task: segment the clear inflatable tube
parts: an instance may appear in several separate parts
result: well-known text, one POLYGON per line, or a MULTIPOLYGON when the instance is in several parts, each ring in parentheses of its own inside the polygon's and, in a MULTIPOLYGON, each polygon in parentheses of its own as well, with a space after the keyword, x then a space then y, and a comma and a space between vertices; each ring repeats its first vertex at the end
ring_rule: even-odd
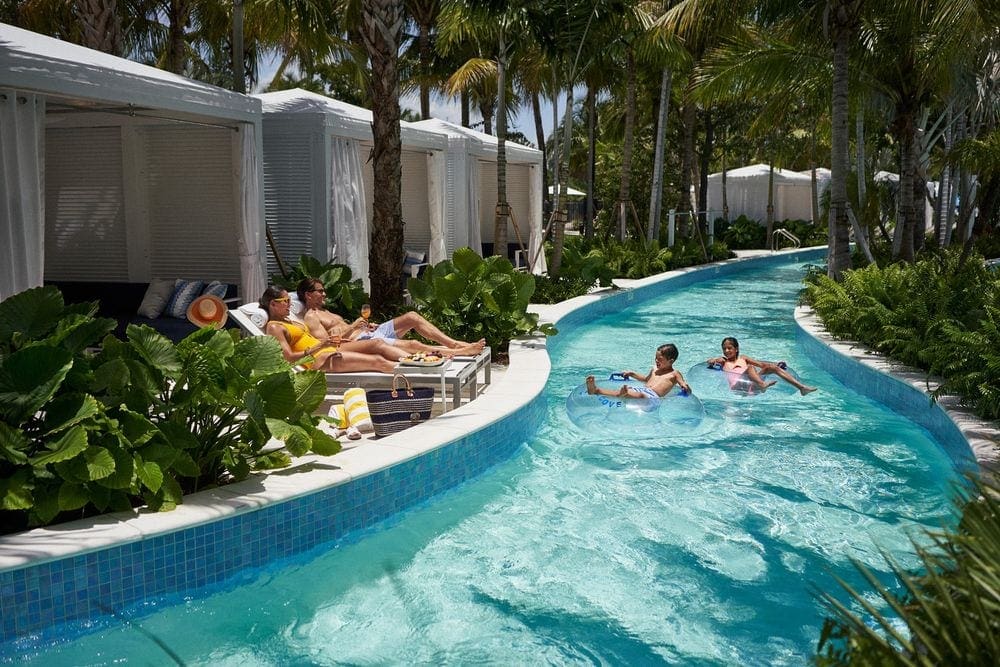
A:
MULTIPOLYGON (((792 385, 773 374, 761 375, 766 383, 776 379, 777 383, 763 391, 746 374, 722 370, 722 364, 701 363, 691 368, 685 375, 688 384, 703 397, 721 398, 740 397, 757 397, 767 395, 787 395, 799 393, 792 385)), ((796 377, 795 372, 781 361, 780 367, 796 377)))
MULTIPOLYGON (((700 426, 705 416, 705 410, 699 398, 676 387, 663 398, 631 398, 587 393, 586 384, 581 384, 570 393, 566 401, 566 410, 569 418, 575 425, 584 430, 619 434, 662 435, 680 430, 689 431, 700 426)), ((610 379, 596 382, 598 386, 618 392, 622 386, 645 387, 643 383, 626 379, 620 374, 611 374, 610 379)))

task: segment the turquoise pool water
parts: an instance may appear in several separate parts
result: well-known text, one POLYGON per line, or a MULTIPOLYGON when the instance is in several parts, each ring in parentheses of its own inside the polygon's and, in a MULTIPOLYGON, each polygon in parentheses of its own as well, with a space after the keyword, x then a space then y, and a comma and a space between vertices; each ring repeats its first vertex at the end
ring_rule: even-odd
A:
POLYGON ((520 455, 481 478, 395 519, 389 527, 247 575, 238 587, 160 608, 152 601, 130 623, 103 629, 66 644, 31 649, 27 664, 169 664, 168 649, 187 664, 264 665, 427 663, 552 664, 805 664, 815 647, 823 616, 813 590, 835 590, 832 574, 857 582, 850 557, 886 574, 877 548, 884 548, 908 565, 908 535, 921 526, 935 527, 950 519, 950 485, 958 478, 948 458, 924 431, 873 402, 848 390, 804 359, 795 344, 792 317, 802 266, 750 271, 693 286, 576 329, 553 344, 553 373, 546 389, 551 417, 520 455), (649 370, 656 345, 672 341, 681 349, 677 367, 684 370, 718 352, 720 339, 735 334, 748 355, 786 361, 820 391, 805 397, 776 393, 753 399, 704 399, 710 420, 698 434, 647 439, 581 433, 565 417, 564 397, 589 374, 624 369, 649 370))

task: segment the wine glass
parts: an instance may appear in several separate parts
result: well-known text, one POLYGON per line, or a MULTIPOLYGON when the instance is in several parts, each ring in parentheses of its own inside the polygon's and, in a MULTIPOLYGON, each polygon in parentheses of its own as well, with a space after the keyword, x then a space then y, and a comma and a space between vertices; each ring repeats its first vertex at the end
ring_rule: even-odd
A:
POLYGON ((371 314, 371 305, 366 303, 361 306, 360 311, 360 316, 367 321, 371 314))

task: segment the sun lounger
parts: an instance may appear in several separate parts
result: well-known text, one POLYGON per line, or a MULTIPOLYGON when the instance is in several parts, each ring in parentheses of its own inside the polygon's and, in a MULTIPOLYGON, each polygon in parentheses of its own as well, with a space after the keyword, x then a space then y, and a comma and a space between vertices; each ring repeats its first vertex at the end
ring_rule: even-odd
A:
MULTIPOLYGON (((448 396, 450 391, 452 409, 461 406, 462 391, 468 389, 469 401, 473 400, 481 390, 478 378, 479 370, 483 371, 483 388, 491 383, 491 349, 487 347, 476 356, 454 357, 440 366, 428 367, 397 365, 396 372, 404 374, 414 386, 427 386, 439 388, 441 392, 442 410, 448 410, 448 396)), ((392 388, 392 374, 376 372, 326 372, 328 391, 359 385, 365 389, 392 388)), ((230 318, 236 322, 245 333, 252 336, 265 335, 259 316, 253 317, 249 314, 255 303, 230 310, 230 318)))

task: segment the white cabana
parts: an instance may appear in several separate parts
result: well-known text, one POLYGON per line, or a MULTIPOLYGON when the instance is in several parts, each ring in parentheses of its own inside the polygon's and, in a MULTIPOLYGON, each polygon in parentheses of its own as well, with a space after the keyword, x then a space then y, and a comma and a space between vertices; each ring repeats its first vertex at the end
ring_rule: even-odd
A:
MULTIPOLYGON (((373 190, 373 171, 369 157, 372 147, 372 111, 314 93, 298 89, 255 95, 262 101, 264 117, 264 170, 266 218, 283 259, 295 261, 303 253, 325 261, 333 259, 350 267, 354 276, 369 284, 368 259, 373 190)), ((446 155, 448 137, 402 121, 401 126, 402 209, 405 247, 425 253, 432 264, 449 257, 455 248, 447 242, 452 234, 446 210, 446 155)))
MULTIPOLYGON (((497 140, 494 136, 437 119, 430 119, 412 123, 415 126, 447 134, 449 138, 448 169, 448 216, 457 232, 455 239, 456 247, 467 245, 479 252, 481 242, 492 243, 493 239, 495 208, 497 201, 497 140)), ((507 141, 505 145, 507 160, 507 197, 514 223, 508 227, 508 243, 523 245, 534 273, 541 274, 547 270, 542 244, 542 155, 540 150, 507 141)))
POLYGON ((155 277, 205 278, 239 283, 243 297, 259 295, 265 286, 264 265, 263 201, 259 164, 261 149, 260 103, 252 98, 113 56, 0 23, 0 215, 0 299, 48 280, 116 282, 146 282, 155 277))
MULTIPOLYGON (((763 223, 767 218, 769 166, 765 164, 757 164, 726 171, 727 200, 730 221, 742 215, 763 223)), ((790 219, 812 220, 811 191, 811 176, 776 168, 774 172, 774 186, 773 201, 775 221, 790 219)), ((708 208, 713 211, 722 211, 722 172, 708 176, 708 208)))

